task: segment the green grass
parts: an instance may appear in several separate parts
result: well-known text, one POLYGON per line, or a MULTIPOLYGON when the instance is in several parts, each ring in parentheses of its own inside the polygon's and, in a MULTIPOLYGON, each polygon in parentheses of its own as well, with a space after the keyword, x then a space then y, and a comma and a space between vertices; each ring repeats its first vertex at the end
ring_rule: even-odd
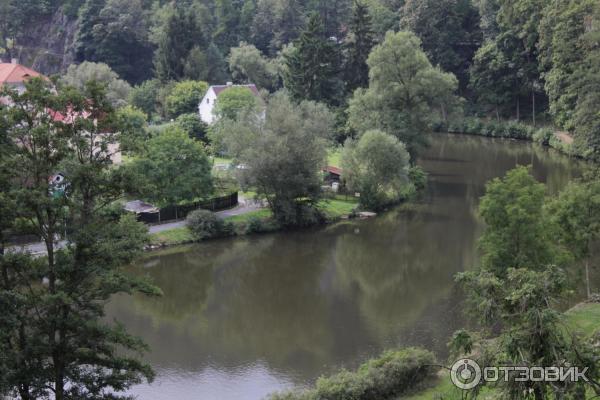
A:
POLYGON ((272 217, 272 213, 270 209, 262 209, 254 211, 243 214, 227 217, 226 216, 225 220, 233 222, 235 224, 240 224, 248 222, 252 218, 268 218, 272 217))
POLYGON ((600 329, 600 303, 580 303, 566 312, 565 315, 567 326, 572 330, 580 333, 587 337, 591 336, 596 330, 600 329))
POLYGON ((337 167, 341 167, 341 150, 338 148, 328 149, 328 165, 331 166, 337 167))
POLYGON ((357 202, 352 198, 346 201, 343 197, 337 196, 336 195, 336 199, 327 200, 323 200, 317 205, 321 208, 328 218, 335 219, 340 217, 346 215, 350 214, 357 206, 357 202))
POLYGON ((214 161, 214 164, 227 164, 227 165, 231 164, 232 160, 231 158, 215 157, 211 157, 211 160, 214 161))
POLYGON ((150 235, 151 244, 156 245, 170 246, 175 245, 189 243, 194 241, 194 238, 186 226, 176 228, 153 234, 150 235))

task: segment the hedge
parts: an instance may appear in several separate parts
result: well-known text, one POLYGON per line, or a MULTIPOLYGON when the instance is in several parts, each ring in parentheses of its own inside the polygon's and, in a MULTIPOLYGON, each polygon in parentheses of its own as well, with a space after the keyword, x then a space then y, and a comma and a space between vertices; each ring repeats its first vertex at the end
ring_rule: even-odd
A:
POLYGON ((269 400, 380 400, 393 399, 400 395, 414 391, 420 387, 422 383, 431 379, 435 376, 438 368, 434 366, 435 360, 434 355, 429 351, 419 348, 407 348, 407 349, 387 351, 378 358, 369 361, 361 366, 356 372, 352 372, 344 370, 339 373, 327 378, 323 377, 318 380, 315 388, 308 391, 277 393, 270 396, 269 400))

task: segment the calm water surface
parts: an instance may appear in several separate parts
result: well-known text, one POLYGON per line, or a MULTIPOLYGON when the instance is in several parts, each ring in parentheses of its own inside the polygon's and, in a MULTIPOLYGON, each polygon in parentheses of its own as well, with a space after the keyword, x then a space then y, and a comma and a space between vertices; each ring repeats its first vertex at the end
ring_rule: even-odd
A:
POLYGON ((476 242, 483 228, 477 216, 477 206, 486 181, 501 175, 518 164, 532 165, 535 177, 547 183, 549 192, 555 192, 580 173, 577 163, 565 157, 527 143, 454 135, 435 135, 419 163, 430 173, 428 189, 417 204, 396 209, 371 220, 346 222, 315 230, 215 241, 169 251, 144 260, 131 268, 132 273, 149 276, 165 293, 158 299, 122 296, 114 299, 108 307, 109 317, 122 321, 132 333, 139 335, 153 348, 147 359, 159 375, 153 384, 136 386, 131 393, 142 399, 236 399, 260 399, 273 391, 312 384, 318 376, 336 371, 342 367, 353 368, 366 359, 389 347, 417 345, 432 349, 443 360, 446 356, 446 344, 453 331, 466 324, 461 309, 461 296, 453 281, 454 274, 478 264, 476 242))

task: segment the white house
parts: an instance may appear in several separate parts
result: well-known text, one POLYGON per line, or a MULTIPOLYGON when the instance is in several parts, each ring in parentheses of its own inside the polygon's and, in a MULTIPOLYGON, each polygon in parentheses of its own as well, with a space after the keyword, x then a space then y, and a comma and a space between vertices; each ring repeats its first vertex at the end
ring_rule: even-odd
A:
POLYGON ((227 89, 231 87, 247 87, 256 97, 260 97, 259 92, 255 84, 235 85, 231 82, 227 82, 227 85, 216 85, 210 86, 205 95, 201 101, 198 107, 200 117, 202 121, 208 124, 212 124, 216 118, 213 113, 216 103, 217 99, 220 93, 227 89))

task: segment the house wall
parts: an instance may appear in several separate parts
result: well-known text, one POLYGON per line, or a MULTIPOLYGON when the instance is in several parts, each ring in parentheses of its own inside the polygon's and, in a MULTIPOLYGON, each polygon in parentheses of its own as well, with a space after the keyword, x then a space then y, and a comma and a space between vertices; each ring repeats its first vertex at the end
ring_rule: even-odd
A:
POLYGON ((199 114, 202 121, 208 124, 212 124, 215 118, 213 112, 215 104, 217 97, 213 89, 211 87, 205 95, 198 107, 199 109, 199 114))

